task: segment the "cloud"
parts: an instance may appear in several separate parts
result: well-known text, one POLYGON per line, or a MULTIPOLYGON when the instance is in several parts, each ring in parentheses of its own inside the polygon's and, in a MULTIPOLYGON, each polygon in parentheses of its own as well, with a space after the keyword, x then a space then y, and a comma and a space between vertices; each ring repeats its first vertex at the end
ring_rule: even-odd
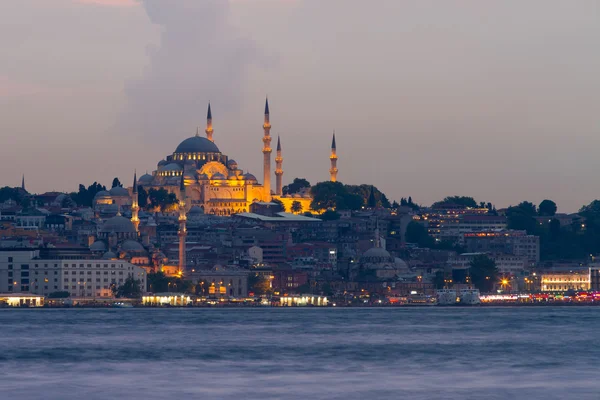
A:
POLYGON ((208 101, 218 102, 220 113, 239 110, 240 104, 240 90, 244 86, 248 68, 261 59, 260 52, 252 40, 244 36, 229 20, 231 12, 229 2, 222 0, 185 0, 177 1, 143 0, 142 4, 151 22, 162 27, 160 45, 148 49, 150 63, 143 77, 139 80, 128 82, 125 89, 128 104, 118 120, 116 129, 129 135, 141 135, 154 138, 163 137, 168 132, 194 132, 196 124, 201 124, 208 101))

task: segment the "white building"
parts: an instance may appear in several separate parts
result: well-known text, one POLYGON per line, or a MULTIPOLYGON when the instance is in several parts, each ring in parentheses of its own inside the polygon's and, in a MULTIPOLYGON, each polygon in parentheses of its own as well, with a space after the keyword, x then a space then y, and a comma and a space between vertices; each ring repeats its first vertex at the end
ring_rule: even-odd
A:
POLYGON ((85 259, 53 260, 39 259, 39 250, 31 249, 0 249, 0 293, 32 293, 46 296, 53 292, 68 291, 72 297, 103 298, 112 296, 111 285, 121 286, 130 275, 139 281, 143 292, 146 288, 146 273, 144 269, 122 260, 89 260, 85 259))

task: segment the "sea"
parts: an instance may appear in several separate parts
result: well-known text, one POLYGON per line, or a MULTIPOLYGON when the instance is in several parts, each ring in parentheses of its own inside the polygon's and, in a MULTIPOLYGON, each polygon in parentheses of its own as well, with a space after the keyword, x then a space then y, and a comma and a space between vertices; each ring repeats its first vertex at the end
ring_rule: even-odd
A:
POLYGON ((600 334, 600 307, 417 307, 413 308, 264 308, 100 309, 0 309, 0 399, 12 400, 119 399, 344 399, 461 399, 600 399, 600 347, 596 340, 600 334))

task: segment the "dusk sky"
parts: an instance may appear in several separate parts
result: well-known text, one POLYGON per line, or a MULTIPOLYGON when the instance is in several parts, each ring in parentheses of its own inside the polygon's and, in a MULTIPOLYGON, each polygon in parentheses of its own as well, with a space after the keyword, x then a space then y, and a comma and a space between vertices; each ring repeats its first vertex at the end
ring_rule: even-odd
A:
POLYGON ((265 95, 269 96, 273 136, 282 135, 284 185, 296 177, 305 177, 312 183, 328 179, 331 132, 336 131, 341 182, 375 184, 393 201, 408 196, 425 205, 452 194, 468 195, 503 207, 526 200, 538 203, 546 197, 556 201, 561 212, 572 212, 600 196, 600 0, 445 0, 200 0, 7 0, 0 2, 0 131, 2 135, 0 185, 18 186, 24 172, 29 192, 74 191, 79 183, 98 181, 108 186, 115 175, 130 186, 134 169, 149 172, 183 140, 204 127, 207 102, 211 100, 216 145, 245 170, 262 177, 262 117, 265 95))

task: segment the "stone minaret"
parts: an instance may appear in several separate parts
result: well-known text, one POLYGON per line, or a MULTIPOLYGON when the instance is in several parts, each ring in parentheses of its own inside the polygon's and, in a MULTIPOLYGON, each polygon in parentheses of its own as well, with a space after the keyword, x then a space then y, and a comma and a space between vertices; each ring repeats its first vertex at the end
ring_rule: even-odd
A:
POLYGON ((179 241, 179 271, 184 273, 186 265, 186 238, 187 234, 186 221, 186 197, 184 179, 183 174, 180 183, 179 213, 179 219, 178 217, 179 227, 178 233, 179 241))
POLYGON ((24 174, 22 176, 22 183, 21 187, 23 191, 26 191, 25 187, 25 183, 24 174))
POLYGON ((140 221, 138 215, 139 208, 138 199, 137 176, 137 174, 135 170, 133 179, 132 200, 131 212, 132 214, 131 221, 135 228, 137 234, 139 235, 139 227, 140 221))
POLYGON ((276 195, 282 196, 282 178, 283 172, 282 165, 283 159, 281 155, 281 148, 280 139, 278 135, 277 146, 277 154, 275 159, 276 165, 275 176, 276 174, 276 195))
POLYGON ((330 157, 331 167, 329 171, 330 173, 330 181, 332 182, 336 182, 337 180, 337 175, 338 171, 337 164, 337 160, 338 158, 336 152, 336 148, 335 133, 334 131, 333 136, 331 148, 331 153, 330 157))
POLYGON ((269 115, 269 110, 268 99, 266 99, 264 117, 264 122, 263 127, 264 131, 263 142, 264 146, 262 151, 264 156, 264 162, 263 166, 264 170, 263 182, 264 192, 264 201, 271 201, 271 188, 270 184, 271 170, 271 156, 272 150, 270 146, 271 140, 270 131, 271 127, 269 115))
POLYGON ((207 117, 207 123, 205 131, 206 133, 207 139, 213 142, 214 142, 213 137, 212 117, 210 102, 209 102, 208 106, 207 117))

